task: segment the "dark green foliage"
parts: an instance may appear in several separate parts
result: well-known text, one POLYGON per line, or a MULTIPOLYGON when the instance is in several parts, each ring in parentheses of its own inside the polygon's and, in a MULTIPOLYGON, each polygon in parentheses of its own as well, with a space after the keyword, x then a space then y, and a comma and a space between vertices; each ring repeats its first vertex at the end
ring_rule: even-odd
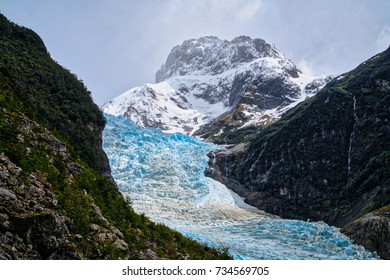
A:
MULTIPOLYGON (((270 183, 275 180, 275 184, 282 185, 292 188, 297 184, 309 184, 316 188, 323 189, 333 188, 346 182, 347 178, 345 165, 347 159, 346 148, 348 144, 348 132, 349 122, 343 115, 350 113, 350 100, 345 94, 335 91, 327 91, 319 94, 316 100, 310 100, 289 112, 278 122, 264 129, 250 146, 248 152, 253 154, 252 158, 256 159, 263 153, 256 172, 263 173, 273 166, 274 170, 271 174, 270 183), (341 110, 337 112, 331 107, 321 106, 326 98, 335 106, 340 106, 341 110), (328 115, 333 115, 335 119, 325 119, 328 115), (326 184, 322 178, 327 178, 326 184), (333 137, 336 133, 340 137, 333 137), (307 115, 312 116, 307 119, 307 115)), ((268 188, 268 183, 264 183, 263 189, 268 188)))
MULTIPOLYGON (((101 210, 110 223, 114 224, 124 235, 124 239, 131 247, 135 251, 140 251, 148 248, 147 242, 151 242, 155 243, 159 253, 157 257, 173 259, 181 259, 184 257, 199 259, 225 259, 230 258, 228 254, 219 252, 218 250, 208 248, 184 237, 180 234, 163 225, 156 224, 150 221, 143 215, 139 215, 134 212, 128 203, 108 182, 106 178, 87 168, 84 173, 76 177, 75 182, 69 185, 62 191, 58 191, 60 203, 75 223, 73 225, 75 231, 85 236, 90 232, 90 227, 91 223, 104 225, 101 220, 97 219, 96 214, 91 208, 92 200, 101 210), (89 194, 85 195, 84 191, 89 194)), ((120 250, 108 245, 102 250, 110 259, 120 257, 120 250)), ((92 252, 87 258, 98 258, 90 248, 91 244, 84 244, 81 242, 80 246, 87 248, 92 252)))
MULTIPOLYGON (((328 83, 326 87, 314 97, 304 102, 287 112, 280 120, 258 132, 250 143, 248 149, 234 158, 231 154, 229 160, 217 159, 219 170, 230 170, 227 180, 234 187, 239 182, 240 186, 259 194, 248 197, 247 201, 266 211, 290 218, 322 220, 338 225, 342 225, 368 212, 389 204, 390 200, 389 192, 390 112, 390 48, 362 64, 354 70, 328 83)), ((237 130, 235 135, 239 136, 243 131, 237 130)))
POLYGON ((231 130, 223 132, 220 136, 213 140, 214 143, 219 144, 232 144, 243 143, 248 142, 253 139, 255 133, 258 133, 261 129, 261 128, 253 126, 249 126, 238 130, 231 130))
POLYGON ((390 204, 390 188, 388 187, 390 184, 390 151, 384 151, 380 154, 370 159, 366 166, 359 171, 354 178, 349 181, 342 193, 340 200, 343 203, 340 203, 341 212, 343 216, 349 216, 351 209, 344 206, 352 204, 355 201, 359 201, 363 196, 365 199, 365 205, 359 209, 362 215, 370 212, 390 204))
POLYGON ((60 137, 68 139, 80 157, 93 168, 103 173, 107 168, 105 161, 97 144, 105 122, 104 118, 98 108, 93 102, 90 93, 76 76, 60 66, 51 59, 42 41, 37 34, 27 28, 21 27, 7 21, 5 17, 0 14, 0 60, 1 86, 0 105, 10 110, 20 109, 29 117, 43 123, 51 130, 57 132, 60 137))
POLYGON ((201 245, 162 225, 154 224, 143 215, 136 214, 114 185, 103 174, 110 170, 101 146, 101 135, 105 122, 104 117, 92 100, 90 94, 81 81, 75 76, 52 60, 39 36, 32 31, 9 22, 4 16, 0 14, 0 153, 4 153, 13 163, 22 168, 21 178, 28 186, 30 173, 40 177, 51 186, 58 200, 58 209, 51 209, 59 212, 68 218, 69 236, 72 248, 88 259, 114 259, 126 257, 141 258, 144 250, 149 249, 156 250, 160 258, 175 259, 225 259, 230 258, 227 254, 201 245), (123 234, 123 239, 129 247, 127 252, 121 251, 110 242, 96 242, 92 224, 107 228, 106 222, 97 213, 97 206, 111 227, 113 226, 123 234), (69 174, 69 164, 75 164, 82 167, 81 171, 73 176, 69 174))

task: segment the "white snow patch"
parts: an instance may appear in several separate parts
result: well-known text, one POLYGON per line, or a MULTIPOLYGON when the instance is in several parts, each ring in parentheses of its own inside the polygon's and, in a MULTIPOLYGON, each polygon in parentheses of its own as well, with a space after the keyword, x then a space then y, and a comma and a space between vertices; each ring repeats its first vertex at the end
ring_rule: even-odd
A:
MULTIPOLYGON (((270 123, 281 117, 281 115, 315 93, 304 90, 316 77, 306 74, 300 74, 298 78, 292 78, 286 71, 295 69, 294 63, 285 58, 283 54, 275 49, 275 55, 271 57, 260 57, 250 62, 234 64, 231 60, 231 55, 223 49, 218 52, 210 54, 221 57, 217 61, 225 67, 223 72, 215 74, 211 70, 211 65, 195 69, 193 65, 182 65, 183 69, 188 73, 184 75, 174 74, 168 79, 162 82, 154 84, 146 84, 129 90, 102 106, 104 112, 115 116, 122 115, 143 127, 148 126, 157 127, 168 133, 180 133, 191 135, 201 127, 232 109, 229 105, 229 94, 235 79, 250 73, 249 80, 260 76, 264 79, 274 79, 283 76, 292 87, 300 87, 300 95, 292 98, 289 104, 266 110, 262 110, 256 105, 244 105, 244 112, 250 119, 242 126, 265 124, 270 123)), ((211 52, 210 48, 215 48, 215 38, 206 39, 211 41, 198 46, 196 40, 191 41, 194 46, 201 48, 206 52, 211 52)), ((252 81, 248 80, 248 84, 252 81)))

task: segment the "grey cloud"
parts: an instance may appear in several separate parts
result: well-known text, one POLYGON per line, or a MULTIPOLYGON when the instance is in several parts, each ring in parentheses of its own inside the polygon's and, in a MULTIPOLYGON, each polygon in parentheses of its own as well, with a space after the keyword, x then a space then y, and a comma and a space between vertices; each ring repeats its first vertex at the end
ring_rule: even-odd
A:
POLYGON ((42 36, 53 58, 78 75, 92 92, 95 101, 100 105, 131 87, 154 81, 154 75, 166 58, 171 48, 187 39, 208 35, 215 35, 224 39, 232 39, 237 36, 245 35, 262 38, 274 44, 296 63, 317 74, 337 74, 351 69, 363 61, 389 45, 390 1, 384 0, 316 0, 272 0, 211 0, 207 1, 193 0, 145 0, 141 1, 117 0, 52 1, 38 0, 15 0, 2 3, 1 11, 12 20, 33 29, 42 36))

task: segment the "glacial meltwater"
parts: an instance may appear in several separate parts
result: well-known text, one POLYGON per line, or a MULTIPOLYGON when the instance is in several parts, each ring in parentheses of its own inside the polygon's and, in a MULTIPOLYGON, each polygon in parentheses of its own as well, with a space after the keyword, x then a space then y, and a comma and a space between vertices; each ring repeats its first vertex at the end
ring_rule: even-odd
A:
POLYGON ((104 148, 109 158, 112 169, 112 174, 121 192, 130 198, 136 212, 143 213, 155 222, 164 224, 188 237, 213 247, 228 248, 230 254, 236 259, 373 259, 375 255, 354 244, 336 228, 329 226, 323 222, 310 222, 282 219, 265 213, 244 203, 240 197, 229 190, 222 184, 204 176, 204 171, 208 161, 207 153, 219 147, 187 136, 176 134, 166 134, 157 129, 140 127, 120 117, 106 116, 107 124, 103 134, 104 148))

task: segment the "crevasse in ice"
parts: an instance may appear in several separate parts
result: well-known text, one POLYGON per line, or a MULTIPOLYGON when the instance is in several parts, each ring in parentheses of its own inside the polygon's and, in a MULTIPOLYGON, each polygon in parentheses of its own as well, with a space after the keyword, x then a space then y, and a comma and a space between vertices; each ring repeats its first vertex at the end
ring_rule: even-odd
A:
POLYGON ((373 254, 354 244, 336 228, 321 222, 308 222, 282 219, 265 213, 245 204, 242 199, 218 182, 204 176, 204 171, 208 161, 207 153, 217 147, 194 138, 178 134, 166 134, 157 129, 140 127, 120 117, 106 115, 107 124, 103 134, 103 146, 109 158, 112 169, 112 174, 121 192, 130 198, 136 212, 143 213, 155 222, 162 223, 191 238, 214 247, 228 248, 231 255, 236 259, 366 259, 377 258, 373 254))

